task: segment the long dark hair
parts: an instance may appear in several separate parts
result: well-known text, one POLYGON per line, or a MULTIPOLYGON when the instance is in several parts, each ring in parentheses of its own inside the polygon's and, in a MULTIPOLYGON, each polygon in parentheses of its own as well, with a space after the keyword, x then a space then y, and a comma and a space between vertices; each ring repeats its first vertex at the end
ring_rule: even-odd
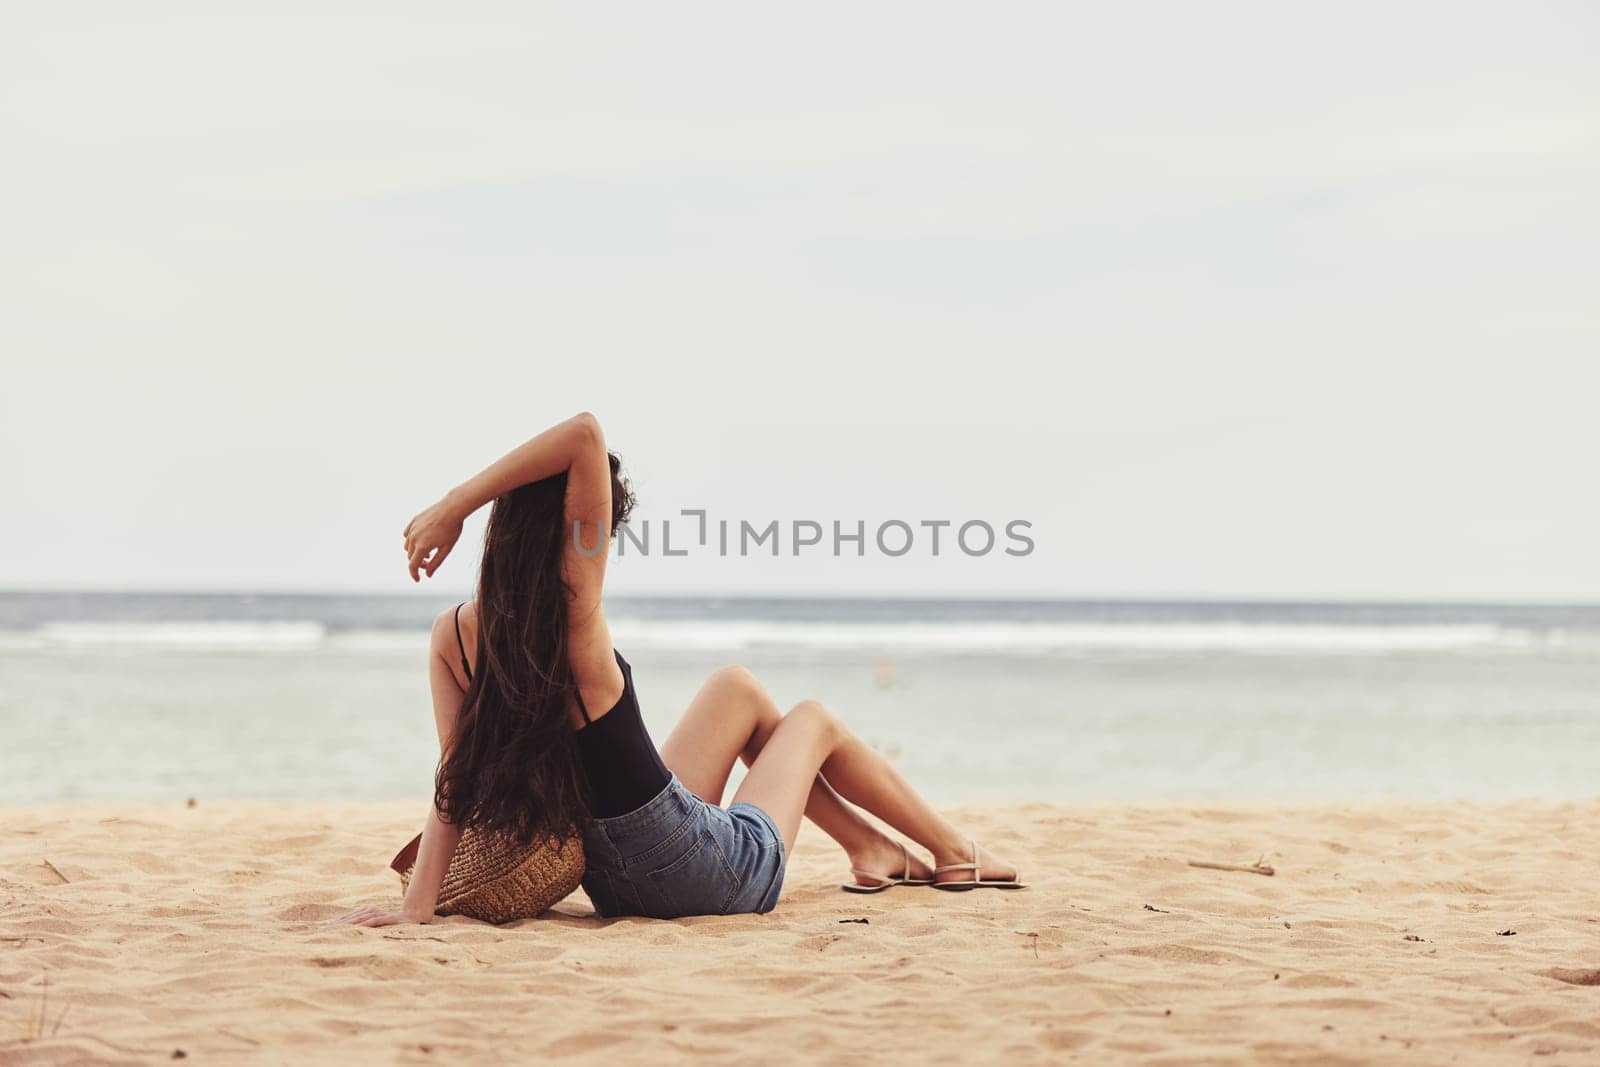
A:
MULTIPOLYGON (((435 777, 435 804, 448 822, 514 833, 524 842, 551 837, 564 841, 575 820, 585 813, 584 786, 567 711, 576 688, 569 663, 567 639, 568 590, 563 573, 563 547, 571 532, 564 518, 565 472, 512 490, 494 500, 487 525, 477 587, 478 624, 476 667, 460 710, 454 742, 440 760, 435 777)), ((613 452, 610 457, 612 508, 610 535, 627 519, 635 499, 621 472, 621 460, 613 452)), ((584 529, 582 545, 591 545, 592 530, 584 529)))

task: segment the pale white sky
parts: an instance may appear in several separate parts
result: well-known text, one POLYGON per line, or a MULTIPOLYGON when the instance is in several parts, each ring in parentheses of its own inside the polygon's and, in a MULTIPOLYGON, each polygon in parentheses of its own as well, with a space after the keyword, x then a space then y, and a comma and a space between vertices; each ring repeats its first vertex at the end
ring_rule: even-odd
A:
MULTIPOLYGON (((4 499, 0 587, 405 589, 398 533, 413 511, 514 443, 576 409, 598 412, 656 522, 687 506, 749 520, 1030 519, 1038 548, 1030 558, 630 558, 613 571, 617 592, 1521 598, 1600 598, 1600 304, 1599 9, 1587 3, 1061 4, 268 4, 151 3, 7 3, 0 11, 0 499, 4 499)), ((465 587, 473 571, 470 539, 439 580, 465 587)))

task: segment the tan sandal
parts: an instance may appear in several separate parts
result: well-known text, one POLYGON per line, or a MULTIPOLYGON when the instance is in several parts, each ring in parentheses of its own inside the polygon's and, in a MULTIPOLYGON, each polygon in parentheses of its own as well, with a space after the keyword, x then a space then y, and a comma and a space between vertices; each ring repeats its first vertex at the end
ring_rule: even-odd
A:
POLYGON ((852 868, 850 872, 860 878, 872 879, 876 884, 864 885, 859 882, 842 884, 840 888, 846 892, 865 894, 878 893, 895 886, 926 886, 934 884, 931 879, 918 879, 910 877, 910 863, 909 854, 902 842, 900 846, 903 859, 903 867, 900 875, 883 874, 852 868))
POLYGON ((979 888, 1014 889, 1025 888, 1020 871, 1010 879, 983 879, 978 857, 978 843, 971 839, 972 862, 934 867, 935 880, 932 884, 934 888, 949 891, 966 891, 979 888), (969 870, 973 872, 971 880, 937 881, 938 875, 944 872, 969 870))

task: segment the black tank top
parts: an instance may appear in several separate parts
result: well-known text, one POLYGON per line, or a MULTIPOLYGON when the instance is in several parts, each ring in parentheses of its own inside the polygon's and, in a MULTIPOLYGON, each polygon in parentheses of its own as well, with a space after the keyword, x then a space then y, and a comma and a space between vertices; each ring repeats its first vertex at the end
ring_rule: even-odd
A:
MULTIPOLYGON (((577 689, 573 689, 586 725, 575 731, 576 749, 587 780, 590 816, 607 818, 632 812, 660 793, 670 783, 670 776, 643 723, 629 663, 614 648, 614 654, 624 678, 624 690, 612 709, 597 719, 592 719, 577 689)), ((456 630, 463 668, 470 683, 472 673, 459 630, 459 604, 455 613, 456 630)))

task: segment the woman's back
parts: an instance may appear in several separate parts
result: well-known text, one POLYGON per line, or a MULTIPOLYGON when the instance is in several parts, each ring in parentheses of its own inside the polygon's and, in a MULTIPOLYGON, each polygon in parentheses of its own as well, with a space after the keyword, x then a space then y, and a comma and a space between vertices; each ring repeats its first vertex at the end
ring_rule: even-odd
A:
MULTIPOLYGON (((666 787, 671 777, 644 725, 630 666, 618 651, 612 651, 623 678, 623 691, 613 706, 597 715, 591 715, 576 687, 573 694, 584 725, 574 731, 576 750, 584 773, 589 811, 593 817, 608 818, 630 812, 644 805, 666 787)), ((466 681, 470 684, 473 669, 461 628, 462 604, 455 611, 457 644, 466 681)))

